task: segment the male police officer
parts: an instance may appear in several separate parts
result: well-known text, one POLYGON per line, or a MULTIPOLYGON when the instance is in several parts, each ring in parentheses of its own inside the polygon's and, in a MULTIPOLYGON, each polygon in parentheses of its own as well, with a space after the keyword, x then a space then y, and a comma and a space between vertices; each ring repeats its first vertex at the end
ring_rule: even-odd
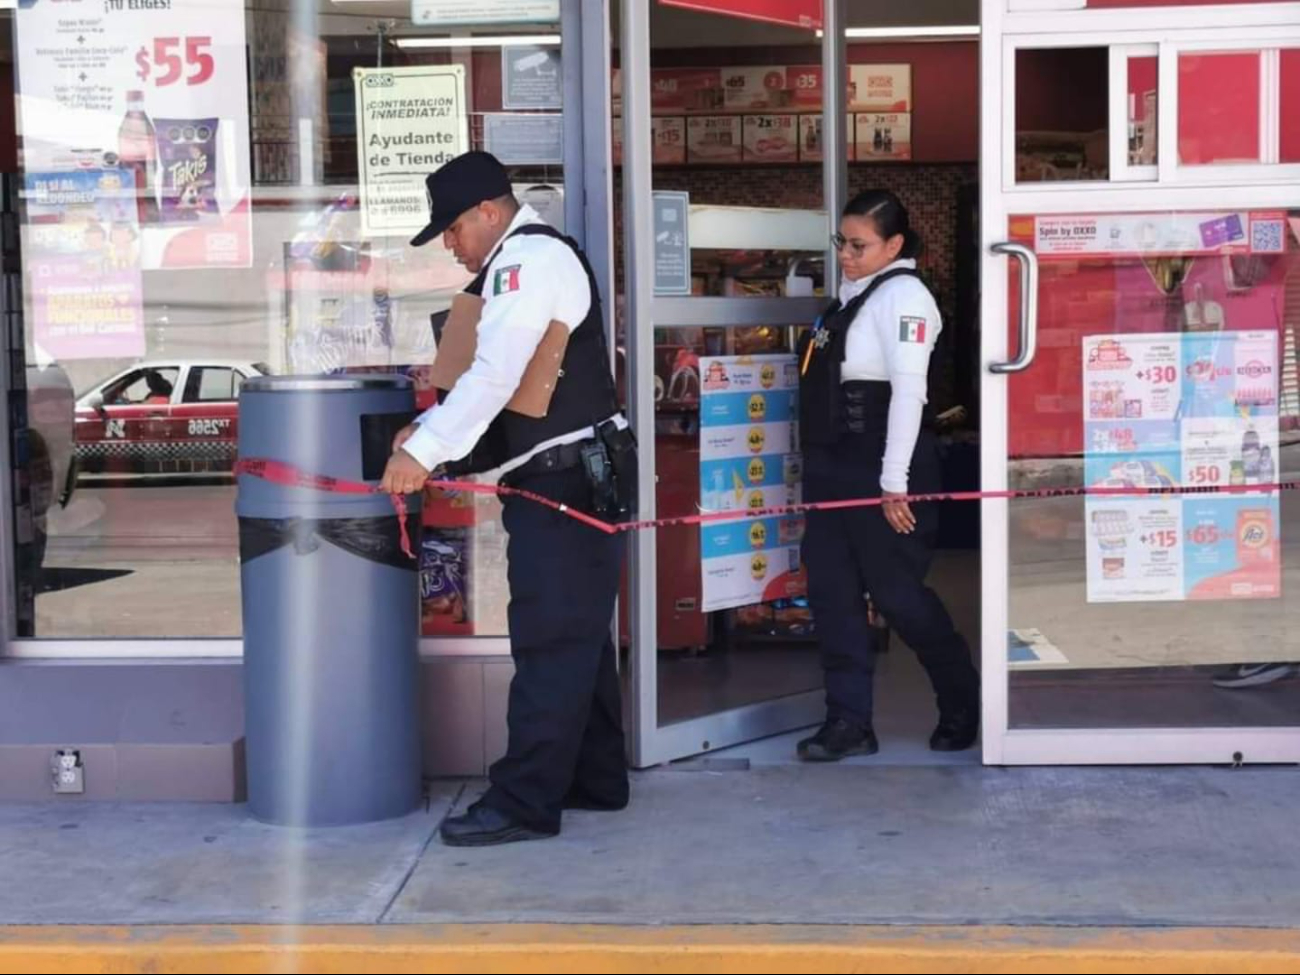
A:
MULTIPOLYGON (((618 407, 595 281, 579 248, 515 200, 506 171, 490 153, 469 152, 454 159, 427 178, 432 220, 411 244, 421 246, 439 235, 461 264, 478 275, 465 291, 483 299, 473 360, 440 403, 397 436, 382 487, 392 493, 417 493, 435 468, 454 473, 499 471, 501 482, 613 520, 627 514, 636 448, 618 407), (511 408, 530 381, 535 358, 557 326, 561 322, 563 350, 544 415, 529 415, 511 408)), ((490 769, 490 789, 463 815, 448 819, 441 828, 442 841, 453 846, 477 846, 548 837, 559 833, 562 808, 621 810, 629 801, 620 693, 610 629, 620 577, 622 540, 528 499, 505 495, 502 521, 508 533, 509 627, 516 673, 508 697, 508 753, 490 769)))

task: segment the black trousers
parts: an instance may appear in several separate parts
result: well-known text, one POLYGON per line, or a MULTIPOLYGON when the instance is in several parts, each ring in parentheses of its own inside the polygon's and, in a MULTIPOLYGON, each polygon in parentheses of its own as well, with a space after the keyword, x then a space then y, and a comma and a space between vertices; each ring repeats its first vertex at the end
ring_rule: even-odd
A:
MULTIPOLYGON (((825 677, 828 719, 843 718, 865 724, 871 723, 874 666, 880 632, 869 625, 865 597, 867 593, 892 628, 916 652, 932 683, 941 713, 978 709, 979 679, 968 647, 938 595, 924 583, 933 558, 938 526, 936 503, 912 504, 918 527, 913 534, 899 534, 888 524, 880 506, 809 512, 801 551, 808 575, 809 599, 819 640, 825 677)), ((880 497, 880 465, 884 447, 883 434, 846 434, 833 446, 805 445, 805 501, 880 497)), ((908 487, 912 494, 938 492, 941 485, 939 454, 933 433, 922 430, 912 461, 908 487)))
MULTIPOLYGON (((621 534, 608 535, 534 502, 509 495, 503 499, 503 523, 508 535, 509 624, 512 654, 516 670, 508 697, 508 752, 489 769, 490 788, 481 801, 534 828, 558 831, 565 798, 619 806, 628 799, 628 775, 622 726, 621 695, 610 629, 618 592, 624 545, 621 534)), ((581 467, 511 481, 514 485, 582 510, 590 510, 590 490, 581 467)))

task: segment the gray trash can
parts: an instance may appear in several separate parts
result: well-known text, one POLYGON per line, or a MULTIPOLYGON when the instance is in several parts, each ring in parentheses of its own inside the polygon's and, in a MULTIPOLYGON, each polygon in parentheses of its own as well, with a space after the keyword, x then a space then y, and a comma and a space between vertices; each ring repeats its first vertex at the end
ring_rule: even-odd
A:
MULTIPOLYGON (((422 792, 417 706, 418 646, 418 563, 401 553, 398 520, 390 498, 376 494, 350 494, 280 483, 241 472, 236 507, 240 528, 247 783, 250 812, 260 820, 283 825, 320 826, 370 822, 405 815, 418 805, 422 792)), ((326 377, 257 377, 243 384, 239 404, 239 458, 278 461, 308 473, 350 481, 379 482, 394 433, 414 416, 414 390, 406 377, 377 375, 326 377)), ((418 498, 410 498, 408 521, 413 546, 419 546, 418 498)))

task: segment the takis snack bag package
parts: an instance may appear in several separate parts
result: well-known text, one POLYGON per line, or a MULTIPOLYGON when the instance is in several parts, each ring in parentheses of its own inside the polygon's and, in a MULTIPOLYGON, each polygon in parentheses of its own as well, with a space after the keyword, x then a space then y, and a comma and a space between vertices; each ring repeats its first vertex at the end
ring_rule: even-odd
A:
POLYGON ((161 214, 163 222, 188 222, 219 212, 217 197, 218 156, 216 139, 219 119, 155 119, 158 152, 161 199, 161 214))

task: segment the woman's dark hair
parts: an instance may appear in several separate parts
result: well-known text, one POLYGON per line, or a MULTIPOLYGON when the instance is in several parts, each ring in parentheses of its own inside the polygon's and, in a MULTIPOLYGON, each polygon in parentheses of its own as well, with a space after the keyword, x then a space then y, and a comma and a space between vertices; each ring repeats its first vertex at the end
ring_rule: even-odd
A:
POLYGON ((845 207, 842 215, 867 218, 872 221, 878 234, 886 241, 899 234, 905 238, 900 253, 901 258, 917 258, 921 252, 923 244, 919 233, 911 227, 907 209, 893 192, 882 189, 874 189, 858 193, 845 207))

